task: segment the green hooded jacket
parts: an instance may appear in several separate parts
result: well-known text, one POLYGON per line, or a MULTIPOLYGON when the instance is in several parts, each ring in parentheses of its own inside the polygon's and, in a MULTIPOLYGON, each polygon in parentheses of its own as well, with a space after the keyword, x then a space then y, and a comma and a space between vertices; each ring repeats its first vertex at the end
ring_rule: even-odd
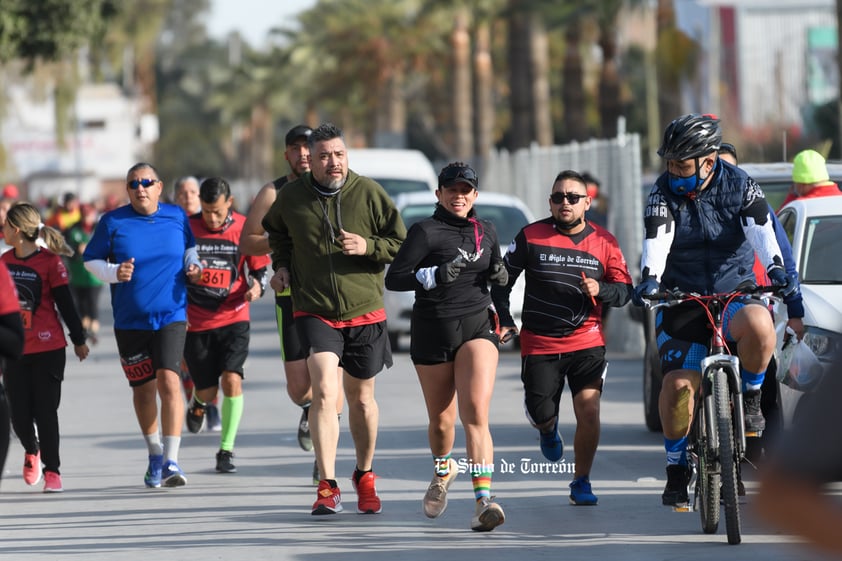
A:
POLYGON ((384 272, 386 264, 391 263, 406 235, 406 228, 392 200, 378 183, 349 170, 346 182, 334 196, 320 195, 313 186, 311 173, 306 173, 296 180, 286 184, 278 191, 276 200, 261 222, 269 237, 273 269, 286 268, 290 271, 290 285, 294 311, 313 314, 335 321, 349 320, 383 308, 384 272), (362 236, 366 241, 366 255, 344 255, 339 237, 340 226, 344 231, 362 236))

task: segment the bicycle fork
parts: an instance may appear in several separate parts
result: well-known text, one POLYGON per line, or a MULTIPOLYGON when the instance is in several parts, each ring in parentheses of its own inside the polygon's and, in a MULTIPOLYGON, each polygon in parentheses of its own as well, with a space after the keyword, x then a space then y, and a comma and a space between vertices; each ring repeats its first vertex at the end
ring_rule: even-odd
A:
MULTIPOLYGON (((742 460, 746 446, 740 370, 738 357, 725 354, 714 354, 702 360, 701 365, 702 372, 700 401, 697 406, 699 410, 694 413, 694 423, 703 423, 705 442, 698 442, 694 437, 688 451, 691 458, 691 477, 688 483, 688 495, 690 502, 682 511, 694 511, 698 510, 698 489, 699 477, 705 476, 699 472, 699 455, 714 456, 718 460, 720 447, 716 418, 716 408, 714 402, 713 373, 721 368, 726 373, 732 402, 732 418, 735 442, 736 464, 742 460)), ((714 464, 706 463, 706 469, 719 473, 721 469, 721 462, 717 460, 714 464)))
MULTIPOLYGON (((735 445, 737 456, 735 460, 738 464, 743 458, 746 447, 745 416, 742 395, 742 384, 739 359, 737 356, 724 354, 715 354, 705 358, 701 362, 701 367, 705 377, 710 373, 721 368, 727 375, 732 405, 732 415, 735 445)), ((705 408, 705 422, 709 438, 713 437, 712 442, 715 449, 719 449, 718 437, 715 429, 716 425, 715 410, 711 391, 703 392, 703 397, 706 401, 705 408)), ((713 383, 709 378, 706 383, 713 383)))

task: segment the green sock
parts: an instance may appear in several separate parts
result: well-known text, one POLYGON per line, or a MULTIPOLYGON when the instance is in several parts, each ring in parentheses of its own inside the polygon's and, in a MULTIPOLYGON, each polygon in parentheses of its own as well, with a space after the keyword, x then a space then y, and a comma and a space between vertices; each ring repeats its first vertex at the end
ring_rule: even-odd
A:
POLYGON ((450 471, 450 462, 452 451, 446 455, 439 457, 434 456, 434 469, 436 476, 441 477, 445 477, 449 475, 450 471))
POLYGON ((243 395, 233 397, 224 396, 222 404, 222 423, 221 440, 220 449, 228 451, 233 451, 234 443, 243 412, 244 406, 244 400, 243 395))
POLYGON ((489 499, 493 469, 493 465, 476 465, 471 473, 472 482, 476 500, 478 501, 484 498, 489 499))

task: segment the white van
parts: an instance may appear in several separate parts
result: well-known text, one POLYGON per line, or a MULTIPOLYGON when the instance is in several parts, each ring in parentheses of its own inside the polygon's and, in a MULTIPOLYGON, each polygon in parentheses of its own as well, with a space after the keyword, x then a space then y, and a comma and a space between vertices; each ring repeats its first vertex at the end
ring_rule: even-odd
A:
POLYGON ((389 195, 394 199, 398 194, 420 191, 435 191, 437 187, 438 175, 428 158, 419 150, 366 148, 368 149, 348 149, 348 162, 349 168, 360 175, 373 179, 383 186, 389 195))

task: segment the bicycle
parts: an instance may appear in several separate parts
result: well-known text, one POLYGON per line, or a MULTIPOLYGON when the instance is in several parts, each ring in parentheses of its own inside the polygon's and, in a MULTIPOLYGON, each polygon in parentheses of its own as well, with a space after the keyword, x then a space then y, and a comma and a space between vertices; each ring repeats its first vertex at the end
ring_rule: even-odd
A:
POLYGON ((689 434, 687 451, 691 467, 691 477, 688 487, 693 489, 692 504, 687 506, 687 510, 699 511, 703 533, 717 533, 720 520, 720 501, 724 507, 728 544, 735 545, 741 543, 741 526, 738 497, 738 466, 745 457, 746 437, 739 358, 729 353, 723 330, 723 314, 729 303, 738 297, 766 295, 780 291, 780 286, 751 286, 738 287, 732 292, 709 295, 686 293, 675 290, 644 296, 652 308, 668 307, 694 301, 705 308, 712 330, 708 353, 701 363, 701 381, 699 391, 696 395, 694 413, 689 434))

